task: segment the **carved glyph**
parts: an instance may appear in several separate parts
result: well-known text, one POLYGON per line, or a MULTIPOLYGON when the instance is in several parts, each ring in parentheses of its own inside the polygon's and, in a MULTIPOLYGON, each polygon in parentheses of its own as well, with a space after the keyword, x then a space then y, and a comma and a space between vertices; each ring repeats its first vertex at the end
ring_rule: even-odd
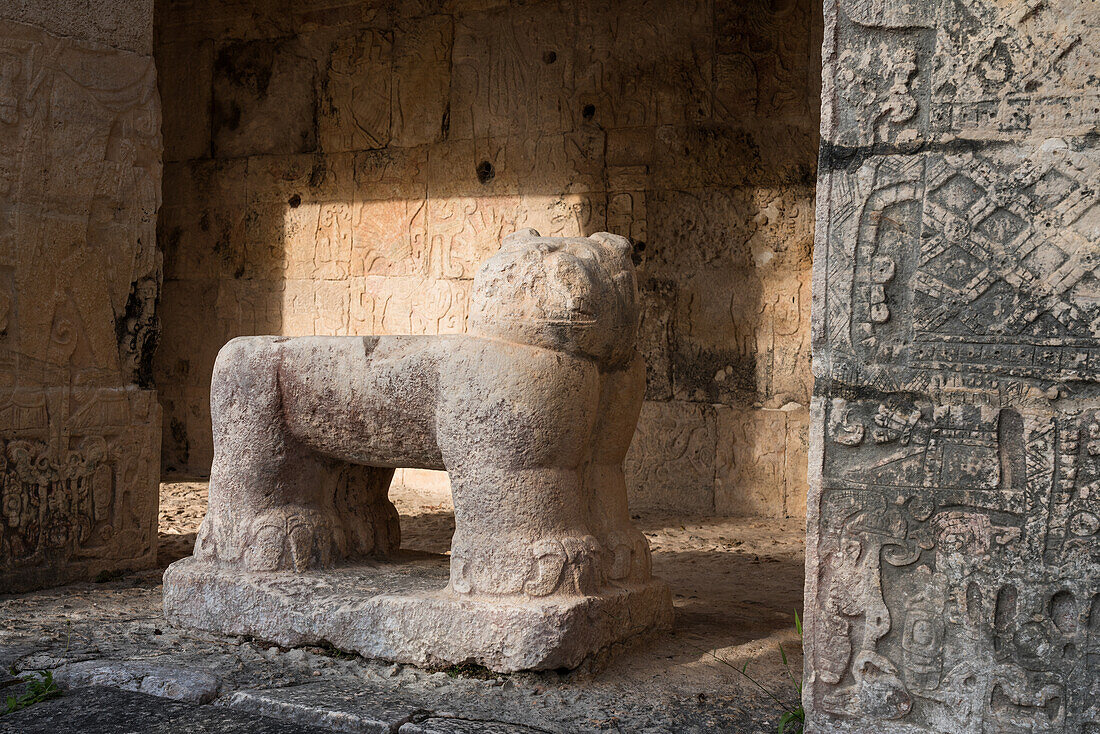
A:
POLYGON ((1100 41, 1096 22, 1079 3, 905 2, 846 0, 827 7, 823 145, 814 287, 815 398, 813 408, 807 590, 807 710, 817 732, 1089 732, 1100 727, 1095 703, 1100 619, 1100 555, 1094 417, 1100 394, 1100 246, 1095 86, 1087 78, 1100 41))

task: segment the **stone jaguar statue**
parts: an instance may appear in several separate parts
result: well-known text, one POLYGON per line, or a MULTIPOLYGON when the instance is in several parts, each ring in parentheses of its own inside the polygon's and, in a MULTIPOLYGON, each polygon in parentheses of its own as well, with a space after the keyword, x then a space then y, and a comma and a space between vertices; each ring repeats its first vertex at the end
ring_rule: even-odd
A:
POLYGON ((439 336, 243 337, 228 342, 217 357, 211 389, 215 455, 209 489, 209 508, 196 544, 195 559, 242 565, 248 571, 312 569, 367 555, 386 556, 399 548, 398 516, 386 494, 394 469, 400 467, 447 470, 451 479, 456 521, 450 568, 450 589, 453 593, 504 595, 592 594, 607 583, 649 580, 650 562, 648 543, 629 521, 622 464, 637 421, 645 385, 644 363, 636 350, 637 296, 628 240, 605 232, 582 238, 545 238, 530 229, 508 236, 475 276, 468 334, 439 336))

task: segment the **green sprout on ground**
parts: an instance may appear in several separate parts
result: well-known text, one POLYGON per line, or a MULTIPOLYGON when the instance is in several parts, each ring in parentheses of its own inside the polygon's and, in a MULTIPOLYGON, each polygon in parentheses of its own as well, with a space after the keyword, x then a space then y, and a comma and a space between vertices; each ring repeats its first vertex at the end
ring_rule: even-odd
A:
MULTIPOLYGON (((781 660, 796 695, 794 702, 789 700, 785 701, 776 693, 770 690, 753 677, 747 672, 748 662, 740 667, 718 657, 713 651, 709 652, 716 660, 734 669, 771 699, 781 708, 782 712, 777 723, 777 734, 797 734, 805 729, 805 711, 801 702, 803 686, 801 675, 796 679, 790 667, 786 653, 781 643, 778 644, 781 660)), ((803 633, 802 619, 795 610, 795 630, 801 639, 803 633)))
POLYGON ((486 667, 471 661, 468 661, 444 668, 441 670, 452 678, 464 677, 484 680, 495 679, 499 675, 486 667))
POLYGON ((53 675, 51 671, 37 671, 38 678, 31 676, 24 677, 20 680, 26 684, 26 690, 21 696, 7 696, 3 713, 8 714, 61 695, 61 691, 53 680, 53 675))

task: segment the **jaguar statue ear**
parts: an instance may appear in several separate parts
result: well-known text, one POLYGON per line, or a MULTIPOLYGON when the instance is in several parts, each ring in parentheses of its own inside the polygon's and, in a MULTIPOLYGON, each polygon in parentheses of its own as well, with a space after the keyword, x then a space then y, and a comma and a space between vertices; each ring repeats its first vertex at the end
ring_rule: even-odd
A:
POLYGON ((517 249, 529 240, 540 237, 539 232, 532 228, 522 228, 504 237, 501 243, 500 251, 508 251, 517 249))
POLYGON ((596 232, 589 236, 589 239, 596 241, 620 255, 629 256, 632 252, 632 246, 630 240, 625 237, 607 232, 596 232))

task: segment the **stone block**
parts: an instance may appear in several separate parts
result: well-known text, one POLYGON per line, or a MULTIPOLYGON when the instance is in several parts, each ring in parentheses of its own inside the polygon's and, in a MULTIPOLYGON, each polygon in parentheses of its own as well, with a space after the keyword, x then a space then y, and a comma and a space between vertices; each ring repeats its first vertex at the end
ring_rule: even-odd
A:
POLYGON ((717 513, 725 515, 756 515, 766 517, 783 517, 786 491, 786 475, 787 414, 781 410, 727 408, 723 406, 716 410, 716 431, 717 437, 715 499, 717 513))
POLYGON ((580 115, 580 107, 572 94, 575 46, 571 31, 575 26, 568 8, 548 3, 462 14, 456 18, 448 138, 456 140, 475 140, 489 137, 518 136, 534 139, 542 135, 573 130, 573 106, 580 115))
POLYGON ((87 660, 64 665, 53 671, 54 679, 59 686, 66 688, 82 688, 93 686, 132 691, 194 704, 210 703, 218 694, 220 682, 217 676, 209 672, 165 664, 130 661, 87 660))
POLYGON ((318 67, 311 48, 296 40, 258 39, 225 43, 215 48, 213 83, 212 147, 214 157, 233 158, 262 154, 290 154, 310 152, 317 147, 316 119, 318 67))
POLYGON ((214 54, 213 42, 206 40, 189 43, 183 42, 159 44, 156 50, 156 61, 158 72, 158 86, 163 106, 164 159, 167 163, 209 157, 211 148, 211 120, 214 54))
POLYGON ((321 149, 326 152, 355 151, 383 148, 390 144, 393 88, 393 39, 381 29, 368 29, 361 33, 339 38, 333 44, 324 74, 325 82, 322 86, 321 110, 318 119, 318 138, 321 149))
POLYGON ((576 126, 593 123, 605 128, 643 128, 708 119, 711 113, 710 83, 713 30, 711 4, 697 0, 676 0, 672 2, 636 2, 624 7, 595 3, 580 3, 577 8, 579 36, 574 66, 573 99, 569 108, 576 126))
POLYGON ((470 720, 442 717, 430 717, 421 721, 406 723, 398 730, 398 734, 528 734, 533 730, 529 727, 521 724, 515 724, 477 720, 470 720))
POLYGON ((278 688, 240 690, 227 697, 225 704, 231 709, 308 726, 318 726, 336 730, 388 734, 392 732, 439 734, 464 734, 468 732, 484 732, 488 734, 529 734, 534 731, 548 731, 541 716, 534 715, 526 701, 509 705, 487 695, 464 696, 444 693, 436 689, 417 688, 392 681, 387 685, 348 680, 305 684, 278 688), (506 723, 511 719, 522 723, 506 723))
POLYGON ((700 269, 681 277, 676 285, 677 293, 670 331, 670 369, 673 397, 678 400, 731 404, 741 404, 759 399, 764 391, 758 388, 766 379, 768 342, 770 336, 764 316, 766 295, 760 276, 752 269, 720 267, 700 269))
POLYGON ((820 6, 809 0, 766 6, 720 0, 714 4, 714 27, 716 38, 715 77, 715 110, 741 120, 748 116, 763 119, 789 119, 811 124, 817 111, 814 102, 820 87, 820 64, 814 53, 813 34, 791 32, 797 28, 810 28, 820 21, 820 6))
POLYGON ((661 581, 621 588, 591 596, 526 599, 463 598, 443 591, 448 581, 447 557, 396 555, 387 562, 345 566, 324 571, 244 574, 237 570, 205 564, 191 557, 174 563, 165 574, 165 613, 170 623, 194 629, 253 636, 287 647, 325 643, 369 657, 428 667, 445 667, 472 661, 497 672, 574 668, 597 652, 647 632, 671 627, 671 605, 668 588, 661 581))
POLYGON ((342 687, 328 687, 306 684, 286 688, 270 689, 240 690, 227 697, 225 705, 232 710, 297 724, 323 727, 327 730, 350 731, 366 734, 388 734, 423 710, 428 702, 415 695, 403 695, 372 686, 357 685, 353 691, 342 687))
POLYGON ((393 74, 391 110, 392 143, 400 147, 409 147, 435 142, 445 138, 450 126, 448 100, 451 83, 451 51, 454 34, 454 22, 450 16, 438 15, 406 19, 401 19, 394 25, 393 74))

